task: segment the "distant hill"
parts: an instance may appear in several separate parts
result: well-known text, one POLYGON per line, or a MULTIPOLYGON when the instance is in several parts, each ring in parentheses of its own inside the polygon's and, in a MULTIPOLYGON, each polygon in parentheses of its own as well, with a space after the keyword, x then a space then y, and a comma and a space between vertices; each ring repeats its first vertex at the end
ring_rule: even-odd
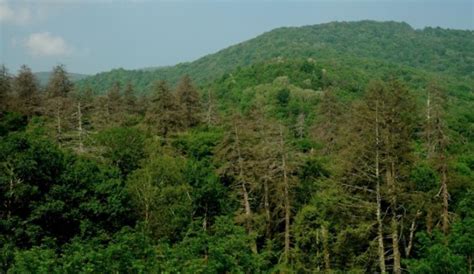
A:
MULTIPOLYGON (((48 82, 51 75, 51 72, 37 72, 33 74, 37 77, 37 78, 41 86, 46 86, 48 82)), ((90 76, 90 75, 74 73, 69 73, 69 75, 70 79, 74 82, 84 79, 90 76)))
POLYGON ((472 79, 474 78, 474 32, 470 31, 435 28, 414 29, 406 23, 392 22, 360 21, 358 22, 335 22, 323 24, 299 27, 285 27, 276 29, 252 39, 224 49, 216 53, 205 56, 193 62, 182 63, 175 66, 146 70, 132 70, 118 69, 101 73, 78 82, 79 87, 88 85, 99 92, 105 92, 116 80, 123 84, 130 82, 140 91, 146 92, 149 84, 155 80, 164 79, 174 83, 184 74, 189 74, 197 83, 202 84, 215 79, 240 67, 244 67, 269 60, 288 59, 295 59, 334 60, 340 63, 347 63, 357 69, 364 69, 364 64, 373 63, 388 64, 392 66, 401 66, 414 68, 428 72, 472 79))

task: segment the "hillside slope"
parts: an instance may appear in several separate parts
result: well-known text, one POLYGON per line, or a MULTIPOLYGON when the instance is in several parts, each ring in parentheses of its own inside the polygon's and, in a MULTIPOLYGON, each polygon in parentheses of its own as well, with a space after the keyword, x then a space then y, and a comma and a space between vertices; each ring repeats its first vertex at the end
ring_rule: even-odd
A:
MULTIPOLYGON (((415 30, 406 23, 390 22, 362 21, 358 22, 337 22, 308 26, 278 28, 252 39, 203 57, 193 62, 179 64, 175 66, 162 68, 151 71, 147 70, 130 70, 118 69, 98 74, 80 82, 80 86, 88 85, 100 92, 104 92, 115 80, 124 84, 130 81, 140 91, 145 91, 152 80, 163 79, 174 82, 183 74, 188 74, 200 84, 213 80, 239 67, 243 67, 271 59, 288 58, 306 58, 340 60, 366 59, 421 69, 430 72, 446 74, 458 77, 469 78, 474 78, 474 52, 470 49, 474 48, 474 32, 436 28, 426 28, 422 30, 415 30)), ((357 68, 359 62, 353 62, 357 68)))

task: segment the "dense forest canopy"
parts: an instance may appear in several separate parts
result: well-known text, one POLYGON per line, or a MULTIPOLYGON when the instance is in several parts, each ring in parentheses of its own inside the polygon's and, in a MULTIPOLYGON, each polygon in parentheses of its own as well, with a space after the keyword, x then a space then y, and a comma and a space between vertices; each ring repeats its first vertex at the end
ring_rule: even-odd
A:
POLYGON ((316 272, 355 273, 472 273, 474 249, 474 119, 473 32, 427 28, 416 31, 405 23, 361 21, 352 23, 333 23, 296 28, 281 28, 190 63, 165 68, 130 71, 119 69, 74 82, 64 65, 54 67, 46 85, 41 86, 35 75, 26 64, 15 74, 2 65, 0 74, 0 273, 274 273, 312 273, 316 272))

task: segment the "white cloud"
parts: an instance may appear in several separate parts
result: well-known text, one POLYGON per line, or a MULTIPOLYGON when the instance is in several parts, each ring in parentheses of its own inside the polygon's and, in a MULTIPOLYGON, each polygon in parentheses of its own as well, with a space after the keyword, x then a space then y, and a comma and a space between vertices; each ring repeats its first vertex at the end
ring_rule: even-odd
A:
POLYGON ((32 34, 27 38, 24 44, 30 55, 35 57, 52 56, 63 56, 70 55, 73 50, 66 42, 62 37, 53 35, 48 32, 41 32, 32 34))
POLYGON ((8 4, 6 0, 0 0, 0 23, 26 24, 26 23, 30 22, 32 18, 32 14, 31 10, 27 7, 21 7, 13 8, 9 5, 8 4))

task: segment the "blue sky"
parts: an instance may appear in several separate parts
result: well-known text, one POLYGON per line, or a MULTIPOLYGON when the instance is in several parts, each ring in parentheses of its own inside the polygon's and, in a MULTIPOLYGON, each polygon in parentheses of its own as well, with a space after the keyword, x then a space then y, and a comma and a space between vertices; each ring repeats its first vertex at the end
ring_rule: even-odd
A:
POLYGON ((439 1, 377 0, 367 1, 346 0, 298 1, 263 1, 259 0, 249 1, 199 1, 106 0, 0 0, 0 62, 6 65, 14 73, 21 64, 27 64, 35 71, 46 71, 58 63, 64 63, 69 71, 91 74, 120 67, 130 69, 157 66, 173 65, 180 62, 191 61, 234 44, 251 38, 277 27, 309 25, 334 21, 350 21, 366 19, 404 21, 416 28, 431 26, 459 29, 474 29, 474 1, 455 0, 439 1))

